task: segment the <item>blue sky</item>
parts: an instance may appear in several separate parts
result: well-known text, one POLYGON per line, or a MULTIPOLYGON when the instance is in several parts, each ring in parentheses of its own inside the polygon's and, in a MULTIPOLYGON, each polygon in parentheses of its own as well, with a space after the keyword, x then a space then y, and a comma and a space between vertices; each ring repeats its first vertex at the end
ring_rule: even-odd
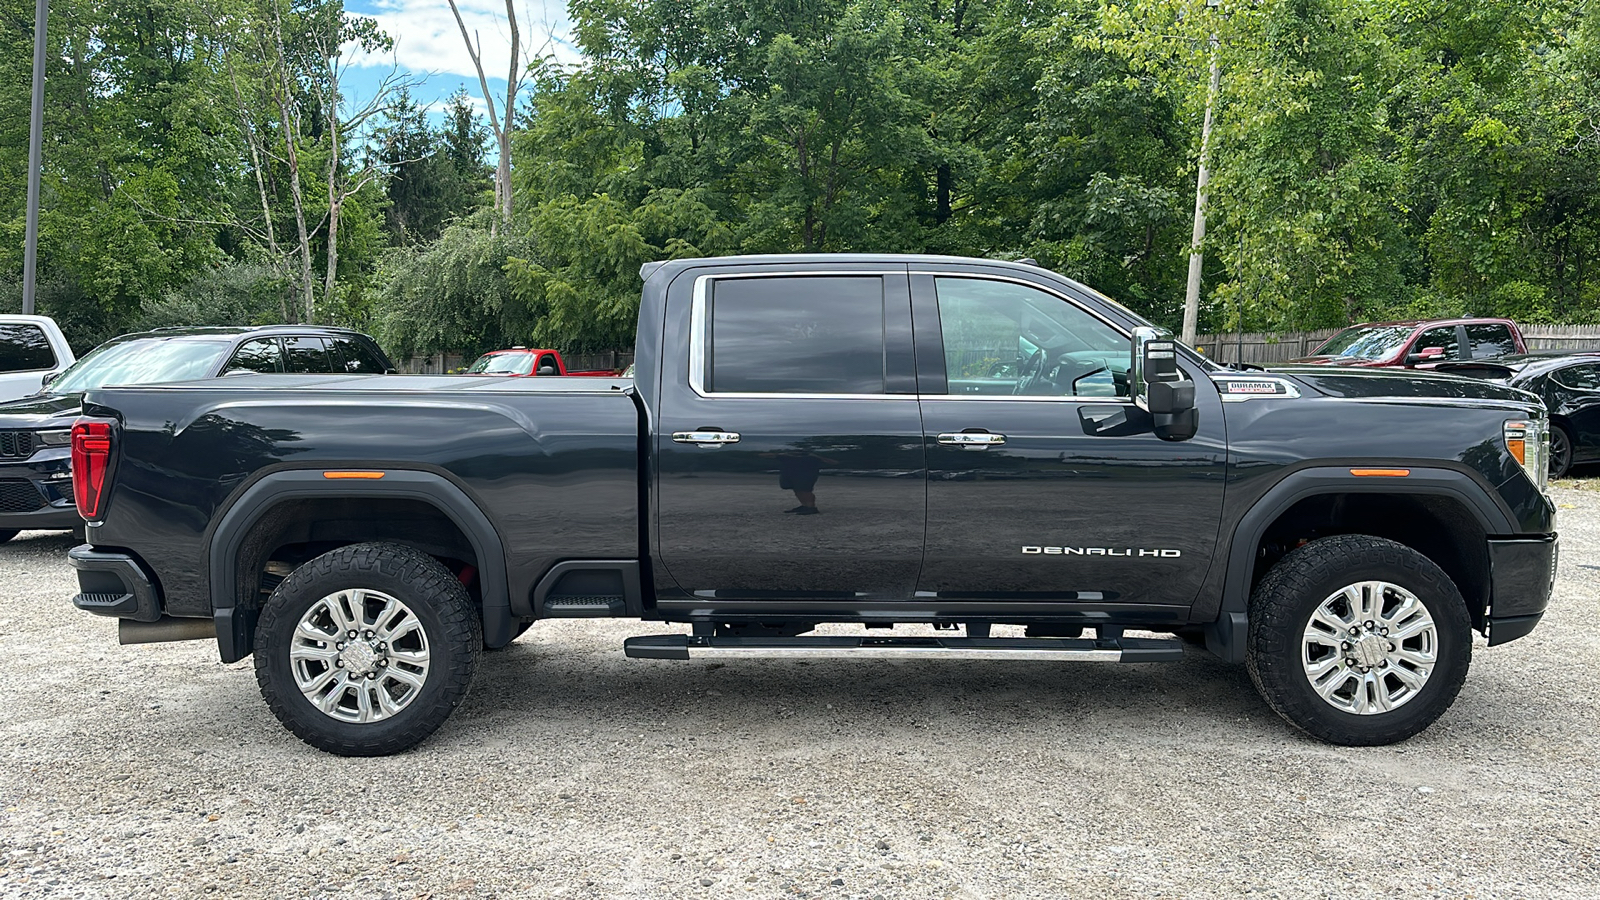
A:
MULTIPOLYGON (((459 87, 464 87, 484 111, 478 78, 447 0, 345 0, 346 13, 374 18, 395 41, 394 54, 381 57, 360 57, 353 59, 345 81, 348 103, 358 107, 371 97, 384 77, 395 67, 423 81, 412 89, 414 98, 437 109, 459 87)), ((543 52, 567 63, 578 58, 569 41, 570 27, 565 0, 515 0, 525 62, 543 52)), ((457 0, 468 29, 478 33, 490 86, 498 104, 503 102, 509 61, 509 41, 504 0, 457 0)))

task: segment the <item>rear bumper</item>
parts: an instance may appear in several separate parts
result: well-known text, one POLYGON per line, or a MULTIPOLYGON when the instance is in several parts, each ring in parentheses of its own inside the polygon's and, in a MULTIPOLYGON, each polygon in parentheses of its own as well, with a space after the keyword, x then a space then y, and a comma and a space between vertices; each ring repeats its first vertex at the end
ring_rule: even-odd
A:
POLYGON ((161 598, 158 588, 137 560, 129 554, 96 550, 90 545, 80 545, 69 550, 69 563, 77 572, 80 590, 71 601, 79 609, 93 614, 145 622, 156 622, 162 618, 161 598))
POLYGON ((1490 609, 1486 619, 1490 646, 1506 643, 1529 634, 1542 618, 1552 594, 1559 549, 1557 535, 1551 534, 1509 539, 1492 539, 1488 541, 1491 587, 1490 609))

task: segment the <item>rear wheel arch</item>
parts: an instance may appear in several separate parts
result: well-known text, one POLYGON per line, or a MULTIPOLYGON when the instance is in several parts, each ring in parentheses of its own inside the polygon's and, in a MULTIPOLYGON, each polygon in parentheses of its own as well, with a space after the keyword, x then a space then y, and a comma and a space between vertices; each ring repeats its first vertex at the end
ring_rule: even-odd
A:
MULTIPOLYGON (((207 545, 209 590, 217 623, 219 650, 224 662, 237 661, 250 653, 257 610, 253 602, 259 589, 259 565, 266 563, 284 535, 294 533, 296 509, 328 509, 326 504, 347 501, 387 504, 410 504, 412 509, 432 511, 428 520, 418 523, 414 539, 401 541, 439 559, 460 559, 453 550, 470 548, 471 560, 479 588, 485 643, 494 648, 512 640, 515 624, 509 609, 508 576, 503 542, 482 509, 459 487, 442 475, 428 471, 383 469, 383 478, 327 480, 320 470, 281 470, 265 475, 247 487, 218 518, 207 545)), ((353 533, 332 539, 333 546, 370 541, 374 538, 353 533)), ((328 548, 326 543, 312 546, 320 551, 328 548)))

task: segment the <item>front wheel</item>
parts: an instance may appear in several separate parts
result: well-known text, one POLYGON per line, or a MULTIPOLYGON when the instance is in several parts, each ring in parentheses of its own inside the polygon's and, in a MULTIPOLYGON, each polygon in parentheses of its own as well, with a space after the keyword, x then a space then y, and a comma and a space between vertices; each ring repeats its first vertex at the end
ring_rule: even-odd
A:
POLYGON ((19 534, 19 530, 13 529, 0 529, 0 544, 8 542, 19 534))
POLYGON ((482 648, 482 629, 475 605, 460 582, 438 561, 414 549, 398 544, 370 543, 343 547, 324 554, 299 567, 273 591, 259 618, 254 645, 255 669, 261 693, 278 719, 304 741, 320 749, 343 756, 377 756, 406 751, 431 735, 465 697, 482 648))
POLYGON ((1449 708, 1462 686, 1471 660, 1471 626, 1464 601, 1452 580, 1427 557, 1397 542, 1363 535, 1341 535, 1309 542, 1276 564, 1251 595, 1246 666, 1264 700, 1289 723, 1330 743, 1359 746, 1400 742, 1424 730, 1449 708))

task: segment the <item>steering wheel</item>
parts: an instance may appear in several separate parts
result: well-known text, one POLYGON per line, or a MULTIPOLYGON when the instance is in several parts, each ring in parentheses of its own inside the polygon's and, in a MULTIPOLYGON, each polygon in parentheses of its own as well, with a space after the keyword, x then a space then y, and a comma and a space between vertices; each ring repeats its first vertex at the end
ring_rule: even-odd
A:
POLYGON ((1013 395, 1028 395, 1041 379, 1045 368, 1045 350, 1041 347, 1034 352, 1022 365, 1019 370, 1018 379, 1012 390, 1013 395))

